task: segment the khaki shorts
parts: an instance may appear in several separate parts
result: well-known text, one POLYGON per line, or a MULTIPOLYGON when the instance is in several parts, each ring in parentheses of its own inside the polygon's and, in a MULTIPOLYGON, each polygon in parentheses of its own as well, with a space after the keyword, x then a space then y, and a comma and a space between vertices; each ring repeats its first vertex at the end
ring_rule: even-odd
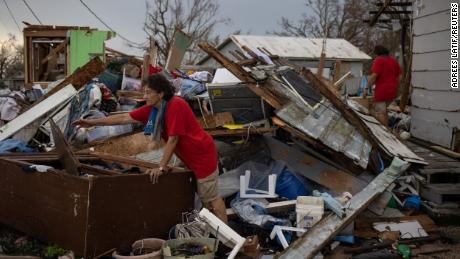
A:
POLYGON ((387 111, 387 106, 391 103, 389 102, 374 102, 373 105, 373 112, 376 114, 380 114, 385 113, 386 115, 387 111))
POLYGON ((197 179, 197 193, 202 203, 208 203, 218 198, 218 169, 216 169, 213 173, 205 178, 201 179, 197 179))

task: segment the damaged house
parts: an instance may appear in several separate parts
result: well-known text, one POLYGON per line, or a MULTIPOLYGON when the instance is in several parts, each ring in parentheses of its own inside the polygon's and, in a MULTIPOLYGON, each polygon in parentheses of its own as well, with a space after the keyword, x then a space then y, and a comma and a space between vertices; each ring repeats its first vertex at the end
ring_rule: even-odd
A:
MULTIPOLYGON (((5 153, 0 155, 0 166, 7 169, 0 176, 0 222, 44 241, 62 246, 85 258, 125 258, 139 256, 193 258, 260 258, 264 255, 272 258, 375 258, 379 255, 394 258, 414 256, 449 251, 444 247, 426 247, 426 243, 441 240, 436 224, 420 210, 427 202, 444 202, 445 194, 429 191, 443 187, 435 184, 439 178, 439 164, 459 165, 459 161, 403 139, 373 117, 368 106, 361 105, 361 100, 347 96, 357 93, 363 72, 363 64, 371 58, 343 39, 314 39, 287 37, 233 35, 216 47, 204 42, 198 45, 208 55, 198 63, 216 71, 173 71, 155 66, 155 50, 149 49, 143 61, 105 47, 103 42, 113 34, 80 27, 29 26, 27 30, 26 85, 39 84, 49 90, 0 128, 0 144, 20 141, 39 152, 5 153), (77 128, 70 122, 91 116, 110 116, 131 111, 144 102, 140 79, 154 73, 161 73, 169 80, 179 96, 189 103, 202 126, 213 138, 218 152, 219 195, 225 199, 229 223, 224 223, 195 199, 196 178, 175 156, 170 162, 173 171, 163 176, 158 184, 152 184, 146 171, 159 166, 158 162, 162 157, 162 145, 150 146, 150 137, 144 135, 142 126, 135 124, 122 125, 98 126, 86 129, 77 128), (150 242, 157 242, 156 248, 149 248, 150 242)), ((418 52, 417 36, 415 35, 412 103, 415 117, 419 116, 416 110, 428 108, 419 104, 424 91, 435 91, 433 87, 418 88, 417 80, 437 71, 418 69, 429 50, 418 52)), ((420 19, 443 12, 427 7, 420 19)), ((414 135, 421 134, 419 123, 410 125, 414 135)), ((378 7, 383 11, 390 0, 378 7)))
MULTIPOLYGON (((299 67, 310 68, 314 73, 319 66, 323 45, 325 45, 325 59, 323 67, 323 76, 330 79, 335 78, 340 78, 350 71, 351 75, 343 84, 343 89, 349 94, 355 94, 358 90, 363 74, 363 64, 372 58, 344 39, 334 39, 330 38, 325 40, 318 38, 286 37, 274 36, 235 35, 231 36, 215 47, 231 60, 236 61, 238 57, 250 57, 243 48, 248 48, 254 52, 263 51, 287 60, 294 65, 299 67), (340 65, 338 68, 335 61, 340 61, 340 65)), ((210 56, 206 56, 196 64, 211 67, 217 65, 215 61, 210 56)))

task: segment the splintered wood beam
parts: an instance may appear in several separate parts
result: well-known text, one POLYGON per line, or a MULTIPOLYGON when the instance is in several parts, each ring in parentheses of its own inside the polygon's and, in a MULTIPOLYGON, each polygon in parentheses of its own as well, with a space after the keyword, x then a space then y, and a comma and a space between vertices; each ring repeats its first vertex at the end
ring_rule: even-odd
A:
POLYGON ((269 64, 266 61, 261 58, 253 51, 248 47, 244 45, 242 47, 244 51, 245 51, 253 58, 259 61, 261 64, 265 65, 269 64))
POLYGON ((97 76, 102 73, 105 69, 105 65, 97 56, 90 61, 82 67, 76 69, 74 73, 66 78, 51 90, 42 96, 35 102, 29 107, 29 109, 33 107, 42 101, 65 87, 70 84, 73 85, 76 90, 78 90, 82 87, 86 85, 91 79, 97 76))
POLYGON ((259 83, 255 81, 252 77, 249 72, 245 71, 241 66, 235 63, 226 57, 221 53, 214 47, 208 43, 200 43, 199 47, 212 57, 229 71, 240 80, 248 86, 248 88, 261 97, 269 104, 276 109, 282 108, 282 103, 270 92, 262 87, 268 82, 259 83))
POLYGON ((306 78, 312 83, 315 88, 319 90, 321 94, 327 98, 342 114, 345 119, 352 125, 356 127, 361 134, 371 143, 374 148, 379 148, 378 142, 369 128, 365 124, 357 114, 346 104, 340 99, 340 94, 334 89, 328 86, 325 82, 321 80, 314 74, 308 69, 302 69, 302 75, 306 78))
POLYGON ((374 26, 380 16, 386 8, 391 2, 391 0, 385 0, 385 1, 381 7, 379 9, 375 15, 374 15, 369 23, 369 26, 374 26))
POLYGON ((321 53, 319 62, 317 71, 317 75, 318 77, 323 78, 322 74, 323 74, 324 65, 325 61, 325 53, 323 50, 322 53, 321 53))
POLYGON ((230 54, 234 57, 235 57, 235 59, 239 61, 243 60, 240 56, 233 51, 229 51, 230 54))
POLYGON ((49 54, 46 57, 41 60, 41 65, 45 64, 46 63, 50 60, 56 56, 65 49, 68 43, 68 39, 67 39, 61 43, 51 50, 49 54))
POLYGON ((250 59, 249 59, 238 61, 238 63, 237 64, 241 66, 251 66, 256 65, 258 61, 256 59, 252 58, 250 59))
POLYGON ((264 127, 260 128, 241 129, 229 130, 206 130, 208 134, 209 134, 214 137, 223 136, 244 136, 257 134, 274 133, 276 130, 276 128, 267 128, 264 127))
POLYGON ((339 60, 337 60, 334 65, 334 74, 332 82, 334 84, 338 81, 340 77, 341 67, 341 61, 339 60))
POLYGON ((55 144, 55 149, 59 155, 59 159, 66 172, 73 175, 79 176, 79 172, 80 164, 67 142, 61 131, 51 118, 49 121, 51 128, 52 133, 55 144))
POLYGON ((346 216, 342 219, 333 214, 331 214, 325 217, 293 243, 285 250, 281 254, 276 256, 275 258, 289 259, 302 258, 306 258, 310 259, 315 257, 321 250, 324 247, 343 229, 347 226, 362 212, 380 195, 407 169, 410 164, 397 158, 394 158, 390 166, 381 173, 361 191, 355 195, 354 195, 346 209, 346 216))

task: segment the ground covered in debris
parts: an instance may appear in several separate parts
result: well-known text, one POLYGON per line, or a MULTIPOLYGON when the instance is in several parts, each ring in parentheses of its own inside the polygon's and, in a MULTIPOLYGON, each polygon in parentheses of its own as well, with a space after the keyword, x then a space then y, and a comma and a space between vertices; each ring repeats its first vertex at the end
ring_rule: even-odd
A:
POLYGON ((20 259, 20 256, 35 256, 37 257, 51 259, 68 254, 70 251, 56 245, 50 245, 43 242, 11 228, 0 223, 0 257, 3 255, 16 256, 20 259))

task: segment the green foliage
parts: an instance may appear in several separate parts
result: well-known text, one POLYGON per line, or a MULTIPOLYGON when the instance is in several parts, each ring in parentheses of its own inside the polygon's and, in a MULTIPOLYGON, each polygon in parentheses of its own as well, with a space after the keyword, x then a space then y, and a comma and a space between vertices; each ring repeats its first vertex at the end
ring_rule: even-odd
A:
POLYGON ((46 248, 45 255, 43 255, 47 258, 56 258, 59 256, 63 256, 70 252, 69 251, 63 248, 56 245, 51 245, 53 246, 49 246, 46 248))

